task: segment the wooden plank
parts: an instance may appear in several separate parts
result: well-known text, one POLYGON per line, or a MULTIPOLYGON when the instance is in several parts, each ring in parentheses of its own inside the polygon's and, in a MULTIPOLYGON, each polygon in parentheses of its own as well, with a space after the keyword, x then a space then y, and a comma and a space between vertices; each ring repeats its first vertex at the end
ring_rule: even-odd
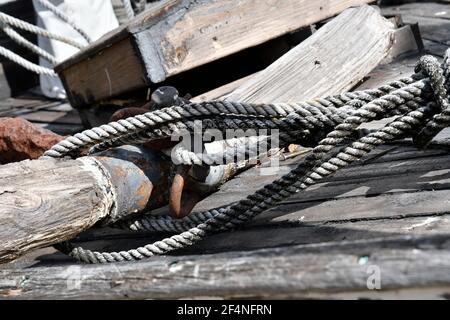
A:
POLYGON ((214 297, 218 298, 307 297, 317 295, 358 292, 354 295, 360 299, 369 294, 381 297, 386 290, 392 294, 392 290, 422 288, 430 290, 440 288, 443 295, 450 286, 450 257, 448 235, 430 236, 399 236, 382 239, 301 245, 284 248, 266 249, 248 252, 237 252, 209 255, 197 255, 173 257, 160 257, 140 262, 97 266, 87 265, 72 266, 68 265, 27 268, 23 270, 9 269, 0 269, 0 294, 3 298, 14 299, 56 298, 60 299, 75 298, 87 299, 112 298, 129 299, 214 297), (375 267, 380 273, 380 291, 373 293, 368 287, 367 283, 375 267))
POLYGON ((63 112, 44 110, 34 111, 23 113, 19 116, 33 123, 56 124, 60 124, 77 125, 81 126, 81 121, 77 111, 73 110, 69 112, 63 112))
POLYGON ((63 80, 71 102, 75 106, 80 106, 140 87, 160 82, 169 77, 264 42, 334 15, 349 7, 370 2, 370 0, 322 0, 318 1, 294 0, 272 1, 242 0, 237 7, 233 0, 207 0, 203 1, 185 0, 166 0, 139 17, 134 21, 103 38, 84 51, 62 63, 56 69, 63 80), (124 64, 123 59, 132 66, 131 70, 119 67, 124 64), (120 62, 118 70, 115 64, 103 61, 110 59, 120 62), (124 45, 129 46, 124 50, 116 48, 124 45))
POLYGON ((349 90, 382 61, 393 49, 394 25, 386 19, 382 17, 371 7, 366 6, 363 10, 349 9, 321 28, 312 36, 293 49, 262 72, 228 96, 227 100, 254 102, 272 102, 276 101, 289 102, 296 102, 326 95, 331 87, 336 87, 336 94, 349 90), (321 69, 329 70, 330 74, 324 75, 316 71, 321 69), (342 48, 337 54, 335 48, 342 48))
POLYGON ((68 103, 59 101, 53 101, 28 93, 17 97, 0 100, 0 117, 22 117, 35 124, 50 130, 61 135, 74 134, 83 130, 80 118, 77 111, 72 108, 68 103))
POLYGON ((406 57, 401 57, 394 59, 391 63, 379 65, 367 75, 362 83, 355 88, 355 90, 360 90, 371 89, 379 87, 391 81, 397 80, 401 78, 411 76, 414 72, 414 68, 417 62, 420 57, 417 53, 413 53, 406 57))
POLYGON ((424 49, 427 54, 431 54, 438 57, 443 58, 446 50, 448 49, 448 46, 436 41, 423 39, 424 45, 424 49))
POLYGON ((426 18, 418 16, 404 16, 404 20, 408 22, 413 22, 418 21, 419 23, 421 32, 424 39, 434 41, 448 46, 450 43, 450 37, 449 33, 450 27, 450 19, 430 18, 426 18))
MULTIPOLYGON (((423 44, 419 34, 414 30, 418 27, 407 25, 395 31, 395 40, 391 51, 380 63, 380 64, 365 77, 363 79, 363 83, 357 88, 360 90, 377 87, 389 81, 395 80, 401 77, 406 77, 411 75, 414 71, 414 67, 419 57, 418 52, 422 50, 423 44), (404 57, 407 53, 407 58, 404 57)), ((226 99, 229 94, 233 100, 232 92, 247 83, 251 83, 259 72, 232 82, 210 91, 202 94, 192 99, 193 102, 197 102, 218 99, 226 99)), ((442 56, 446 48, 445 46, 432 43, 428 41, 425 50, 430 53, 442 56)), ((300 90, 292 90, 292 94, 299 94, 300 90)), ((280 83, 278 87, 284 86, 280 83)))
POLYGON ((410 25, 403 26, 396 30, 394 34, 394 42, 392 48, 388 54, 381 63, 383 64, 391 62, 398 57, 407 53, 411 54, 413 52, 417 53, 422 51, 424 47, 421 36, 418 24, 412 24, 410 25))
MULTIPOLYGON (((423 236, 446 235, 450 234, 450 214, 430 214, 421 216, 391 217, 380 217, 371 219, 357 218, 351 220, 333 221, 282 221, 275 223, 254 223, 233 232, 225 232, 212 235, 205 240, 177 252, 177 256, 197 254, 212 254, 225 252, 258 250, 259 249, 323 243, 337 243, 341 241, 353 241, 370 240, 403 236, 423 236)), ((159 240, 158 236, 142 232, 128 232, 117 230, 90 230, 80 235, 75 241, 77 245, 92 248, 96 250, 119 251, 126 248, 143 246, 152 241, 159 240)), ((47 257, 47 261, 61 262, 61 256, 54 254, 47 257)))
MULTIPOLYGON (((368 77, 372 78, 377 76, 377 73, 383 74, 390 73, 391 78, 385 76, 382 80, 375 82, 381 85, 380 81, 391 80, 397 79, 400 76, 408 76, 413 73, 414 65, 410 68, 407 62, 404 57, 397 57, 407 53, 413 58, 410 60, 417 59, 417 54, 423 46, 417 26, 413 25, 408 25, 394 31, 395 37, 390 52, 380 61, 381 65, 377 67, 370 73, 368 77), (399 73, 399 68, 405 68, 405 74, 399 73)), ((234 100, 239 99, 239 94, 237 89, 246 85, 251 89, 250 84, 258 81, 257 75, 261 73, 259 72, 237 80, 191 99, 195 102, 218 99, 225 99, 234 100), (236 90, 236 94, 232 92, 236 90)), ((293 90, 294 88, 289 88, 292 99, 301 99, 305 97, 302 94, 304 90, 293 90)), ((276 73, 281 64, 278 60, 273 68, 273 72, 276 73)), ((283 87, 287 85, 281 82, 277 84, 277 90, 283 91, 283 87)), ((301 73, 296 75, 304 80, 305 74, 301 73)), ((269 78, 277 75, 267 74, 265 76, 269 78)), ((361 78, 357 76, 351 81, 357 81, 361 78)), ((366 86, 374 86, 370 82, 366 86)), ((304 54, 308 54, 308 52, 301 52, 304 54)), ((293 56, 290 60, 295 60, 293 56)), ((330 58, 326 56, 325 60, 330 58)))
MULTIPOLYGON (((406 150, 402 148, 394 155, 386 154, 377 159, 367 162, 362 165, 355 165, 340 170, 333 176, 326 179, 305 191, 282 202, 298 205, 300 212, 302 207, 307 208, 311 205, 315 206, 314 202, 345 198, 349 198, 338 210, 345 210, 344 205, 352 206, 351 201, 359 201, 353 198, 358 196, 364 198, 359 202, 370 201, 367 197, 372 197, 380 195, 410 192, 422 190, 446 190, 449 186, 448 174, 450 167, 448 163, 449 157, 443 150, 427 151, 430 153, 412 152, 401 152, 406 150), (413 158, 414 153, 430 156, 413 158)), ((234 179, 227 182, 221 187, 219 191, 197 204, 195 211, 219 207, 238 200, 254 192, 262 186, 285 174, 294 168, 298 164, 281 162, 278 171, 271 175, 262 175, 259 168, 253 168, 241 174, 234 179)), ((366 159, 369 159, 375 154, 371 153, 366 159)), ((337 204, 331 200, 330 205, 337 204)))
MULTIPOLYGON (((380 62, 383 66, 387 64, 389 65, 384 68, 376 67, 375 71, 385 74, 386 72, 390 72, 396 79, 401 73, 398 72, 398 67, 403 67, 405 61, 404 57, 397 57, 408 53, 415 58, 417 54, 423 47, 417 25, 407 25, 395 30, 395 38, 393 42, 392 47, 388 54, 380 62), (396 63, 391 63, 393 59, 396 63)), ((226 99, 229 94, 231 96, 227 99, 233 100, 238 98, 233 98, 233 92, 245 84, 247 85, 253 81, 258 81, 256 78, 260 72, 242 78, 200 95, 192 99, 192 101, 197 102, 218 99, 226 99)), ((277 86, 278 90, 283 91, 284 83, 278 83, 277 86)), ((291 94, 299 95, 302 90, 291 90, 291 94)), ((404 75, 406 76, 413 73, 414 66, 404 75)), ((298 74, 298 78, 305 78, 304 74, 298 74)), ((280 61, 277 61, 275 65, 280 66, 280 61)), ((273 66, 273 71, 276 72, 277 68, 273 66)), ((358 77, 352 81, 358 81, 358 77)), ((300 99, 304 96, 300 95, 298 99, 300 99)), ((370 77, 374 76, 371 71, 370 77)), ((270 78, 272 75, 265 75, 270 78)), ((293 57, 290 58, 294 61, 293 57)), ((309 54, 308 52, 303 54, 309 54)), ((328 57, 323 59, 329 59, 328 57)))

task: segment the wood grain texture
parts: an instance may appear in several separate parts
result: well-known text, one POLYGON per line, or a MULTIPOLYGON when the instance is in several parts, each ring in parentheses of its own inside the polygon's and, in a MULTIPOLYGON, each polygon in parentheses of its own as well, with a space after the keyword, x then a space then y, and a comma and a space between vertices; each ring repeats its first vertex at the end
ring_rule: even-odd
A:
POLYGON ((104 98, 110 97, 115 94, 122 93, 124 87, 128 90, 132 90, 146 85, 146 81, 142 74, 144 70, 138 60, 137 55, 129 38, 120 41, 113 46, 109 46, 97 54, 102 58, 93 59, 88 59, 82 63, 69 67, 65 70, 62 78, 70 101, 73 106, 79 106, 85 104, 89 104, 104 98))
MULTIPOLYGON (((414 69, 414 65, 418 58, 418 53, 423 49, 423 44, 417 31, 417 26, 408 25, 395 30, 392 46, 387 55, 381 60, 379 65, 366 76, 357 75, 353 78, 346 79, 350 84, 361 79, 369 78, 369 81, 365 80, 359 88, 373 88, 389 81, 398 79, 400 77, 412 75, 414 69), (412 62, 404 59, 405 54, 412 58, 412 62)), ((252 84, 260 80, 256 77, 262 72, 260 72, 247 76, 200 95, 191 100, 196 102, 219 99, 227 99, 231 100, 238 99, 241 94, 238 89, 245 85, 252 91, 252 84)), ((303 96, 303 91, 295 87, 292 87, 291 83, 277 83, 276 85, 278 90, 286 95, 291 95, 292 99, 301 99, 303 96), (287 85, 290 89, 282 89, 287 85), (289 90, 289 92, 284 92, 284 90, 289 90)), ((321 69, 315 69, 315 78, 326 77, 329 70, 326 67, 321 69)), ((311 47, 321 44, 321 39, 317 37, 313 37, 310 41, 315 43, 311 47)), ((291 61, 308 52, 297 52, 297 55, 290 57, 291 61)), ((443 51, 441 48, 431 48, 428 44, 427 48, 435 52, 438 50, 441 55, 443 51)), ((286 78, 290 72, 295 73, 297 70, 284 70, 286 78)), ((302 77, 304 74, 295 74, 291 75, 302 77)), ((277 73, 277 68, 273 67, 272 71, 277 73)), ((285 60, 283 64, 289 64, 285 60)), ((270 78, 272 75, 265 75, 270 78)), ((343 56, 347 52, 342 52, 343 56)), ((252 95, 247 98, 252 98, 252 95)))
POLYGON ((371 0, 322 0, 318 1, 296 0, 242 0, 237 6, 235 0, 167 0, 160 3, 125 26, 120 28, 101 39, 87 49, 57 66, 56 70, 64 81, 71 103, 77 107, 153 83, 158 83, 169 77, 265 42, 300 28, 332 16, 349 7, 367 3, 371 0), (105 76, 105 64, 113 80, 115 75, 121 76, 124 80, 111 86, 105 76), (132 66, 131 70, 124 69, 114 70, 115 63, 123 65, 125 60, 132 66), (115 48, 126 39, 133 45, 121 51, 115 48), (110 59, 116 63, 102 61, 110 59))
MULTIPOLYGON (((238 6, 234 0, 223 0, 221 1, 210 1, 184 2, 185 8, 173 13, 173 16, 183 16, 172 23, 172 17, 167 18, 163 23, 172 25, 161 36, 161 46, 158 51, 163 58, 161 64, 167 75, 175 74, 209 62, 238 51, 261 43, 286 33, 332 16, 351 6, 363 4, 370 1, 347 0, 343 1, 330 0, 332 1, 274 0, 269 1, 253 0, 240 1, 238 6)), ((158 82, 156 76, 154 82, 158 82)))
POLYGON ((248 82, 225 98, 231 101, 262 102, 296 102, 328 95, 331 87, 334 94, 348 90, 361 80, 366 74, 376 67, 381 60, 386 57, 391 50, 394 38, 394 25, 382 16, 372 7, 364 6, 360 8, 348 9, 321 28, 309 38, 300 44, 248 82), (328 73, 316 72, 321 69, 328 71, 328 73))
POLYGON ((82 131, 83 127, 78 112, 71 107, 70 104, 65 101, 55 101, 46 99, 39 95, 29 92, 16 97, 4 99, 0 101, 0 117, 21 117, 29 121, 38 126, 47 128, 56 133, 62 135, 71 135, 82 131))
POLYGON ((163 257, 141 262, 96 266, 82 265, 74 266, 35 267, 22 270, 0 269, 0 294, 2 298, 15 299, 56 298, 60 299, 75 298, 93 299, 104 298, 126 299, 163 298, 191 298, 201 296, 228 298, 297 297, 312 297, 317 295, 358 292, 354 296, 360 298, 370 295, 383 297, 383 293, 404 288, 415 288, 422 289, 445 288, 442 299, 448 291, 450 283, 450 258, 448 237, 439 235, 431 237, 423 237, 399 236, 391 238, 291 246, 287 248, 266 249, 247 252, 235 252, 211 255, 197 255, 178 257, 163 257), (379 267, 381 279, 381 290, 374 292, 368 289, 367 284, 371 266, 379 267))
MULTIPOLYGON (((0 266, 0 291, 4 298, 176 298, 206 296, 225 298, 248 297, 288 297, 381 298, 430 296, 443 299, 449 291, 450 279, 443 275, 449 269, 450 259, 448 254, 450 223, 448 212, 448 156, 443 148, 417 152, 411 147, 384 146, 367 157, 364 164, 346 169, 334 183, 333 178, 316 190, 309 190, 317 196, 297 197, 262 215, 247 228, 230 233, 217 234, 190 248, 176 253, 175 257, 156 257, 144 262, 103 266, 72 265, 67 258, 52 254, 38 258, 37 266, 21 269, 20 264, 0 266), (380 267, 382 291, 367 290, 368 266, 380 267), (367 193, 365 187, 371 186, 373 192, 367 193), (424 186, 436 191, 423 191, 424 186), (25 276, 28 281, 18 281, 25 276), (429 188, 422 183, 430 183, 429 188)), ((78 238, 78 243, 88 247, 103 250, 115 250, 133 247, 152 241, 146 233, 109 232, 93 230, 78 238)), ((258 169, 254 167, 229 183, 228 191, 240 188, 240 195, 229 194, 229 199, 235 200, 263 182, 254 175, 258 169)), ((226 197, 226 188, 223 194, 211 197, 226 197)))
MULTIPOLYGON (((425 215, 442 214, 448 212, 450 191, 449 177, 450 169, 448 163, 449 157, 445 150, 432 150, 422 153, 406 148, 399 148, 393 151, 391 147, 384 147, 367 157, 365 162, 342 169, 333 176, 284 201, 278 206, 258 216, 253 223, 263 225, 272 222, 344 221, 358 218, 365 219, 412 216, 421 214, 425 215), (374 158, 378 152, 381 158, 374 158)), ((198 204, 194 210, 199 211, 225 205, 251 194, 261 186, 270 182, 291 170, 296 165, 292 164, 284 164, 276 174, 266 176, 261 174, 258 168, 251 169, 223 185, 219 191, 198 204)))
POLYGON ((74 237, 82 231, 87 229, 93 225, 110 210, 105 199, 105 193, 100 181, 94 172, 95 169, 80 161, 31 160, 0 166, 0 263, 14 259, 33 249, 57 243, 74 237))

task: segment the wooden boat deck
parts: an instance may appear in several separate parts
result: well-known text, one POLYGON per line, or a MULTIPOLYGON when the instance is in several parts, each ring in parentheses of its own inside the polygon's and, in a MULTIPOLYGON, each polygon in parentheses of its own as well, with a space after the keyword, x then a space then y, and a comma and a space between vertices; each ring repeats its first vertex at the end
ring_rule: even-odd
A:
MULTIPOLYGON (((340 171, 334 176, 262 214, 244 228, 230 233, 217 234, 192 247, 164 257, 155 257, 142 262, 105 265, 80 265, 51 248, 40 249, 14 262, 0 266, 0 298, 195 298, 202 297, 225 298, 432 298, 450 299, 450 129, 445 129, 428 149, 419 152, 407 140, 380 147, 358 163, 340 171), (381 290, 371 290, 371 285, 376 285, 379 275, 381 290)), ((427 3, 416 3, 401 6, 385 8, 385 13, 400 13, 405 23, 419 22, 426 52, 441 57, 450 42, 450 5, 427 3)), ((38 100, 27 96, 0 102, 0 115, 21 116, 50 129, 67 134, 80 130, 81 122, 67 104, 38 100)), ((239 200, 294 167, 304 155, 281 161, 279 171, 269 175, 261 175, 260 168, 250 169, 224 185, 221 190, 201 202, 196 209, 209 208, 239 200)), ((100 250, 128 249, 158 239, 153 235, 110 230, 93 230, 80 235, 76 241, 82 245, 100 250)), ((360 88, 368 88, 411 73, 419 55, 402 56, 390 64, 381 66, 372 72, 360 88)))

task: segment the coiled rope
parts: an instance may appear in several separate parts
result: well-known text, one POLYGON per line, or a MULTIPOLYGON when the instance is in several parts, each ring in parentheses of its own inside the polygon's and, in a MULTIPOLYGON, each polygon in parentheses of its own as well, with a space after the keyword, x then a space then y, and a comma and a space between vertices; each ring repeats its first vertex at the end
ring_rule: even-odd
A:
POLYGON ((68 156, 75 157, 85 153, 89 154, 123 144, 144 142, 176 134, 183 130, 193 133, 195 129, 195 121, 201 120, 204 128, 228 129, 257 128, 280 129, 280 146, 293 142, 316 144, 314 150, 305 160, 289 173, 260 189, 253 194, 233 204, 193 214, 181 220, 174 220, 168 217, 154 217, 147 215, 142 218, 116 223, 115 226, 138 230, 180 232, 170 237, 132 250, 117 252, 98 252, 76 247, 68 242, 57 245, 58 249, 85 263, 104 263, 139 260, 190 246, 215 232, 237 228, 262 212, 274 206, 283 200, 302 191, 340 169, 358 160, 381 144, 400 138, 413 137, 420 147, 424 146, 442 129, 450 125, 450 112, 448 99, 450 48, 446 53, 442 66, 433 56, 425 56, 420 59, 413 77, 392 82, 375 90, 352 92, 307 102, 284 104, 254 104, 218 101, 195 103, 155 111, 115 122, 85 131, 62 141, 45 153, 46 157, 60 158, 68 156), (352 135, 361 124, 397 115, 397 118, 379 130, 352 141, 352 135), (291 132, 304 132, 301 137, 291 132))

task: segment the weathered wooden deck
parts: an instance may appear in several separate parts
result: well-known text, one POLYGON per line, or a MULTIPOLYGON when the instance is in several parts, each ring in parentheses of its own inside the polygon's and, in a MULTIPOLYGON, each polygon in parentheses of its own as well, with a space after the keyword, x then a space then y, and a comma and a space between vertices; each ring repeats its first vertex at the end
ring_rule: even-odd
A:
MULTIPOLYGON (((340 171, 334 176, 264 213, 243 229, 230 233, 217 234, 190 248, 165 257, 157 257, 141 262, 95 266, 78 264, 51 248, 38 250, 12 263, 0 266, 0 298, 186 298, 205 297, 228 298, 433 298, 450 299, 450 128, 442 132, 427 150, 418 151, 408 141, 382 146, 359 163, 340 171), (382 290, 370 290, 366 284, 378 274, 382 290)), ((427 3, 384 8, 385 13, 400 13, 406 23, 418 22, 421 30, 426 52, 441 57, 450 42, 450 5, 427 3)), ((57 131, 64 129, 66 134, 79 130, 81 122, 66 104, 25 98, 4 100, 0 105, 1 115, 18 115, 57 131), (25 110, 13 106, 27 106, 25 110)), ((197 209, 214 207, 238 200, 292 168, 303 156, 281 161, 281 168, 275 175, 262 176, 258 167, 248 170, 223 186, 221 190, 200 203, 197 209)), ((81 235, 76 241, 85 246, 102 250, 126 249, 157 239, 144 233, 131 233, 109 230, 94 230, 81 235)), ((412 73, 418 55, 401 57, 389 64, 381 66, 372 72, 360 88, 368 88, 412 73)))

